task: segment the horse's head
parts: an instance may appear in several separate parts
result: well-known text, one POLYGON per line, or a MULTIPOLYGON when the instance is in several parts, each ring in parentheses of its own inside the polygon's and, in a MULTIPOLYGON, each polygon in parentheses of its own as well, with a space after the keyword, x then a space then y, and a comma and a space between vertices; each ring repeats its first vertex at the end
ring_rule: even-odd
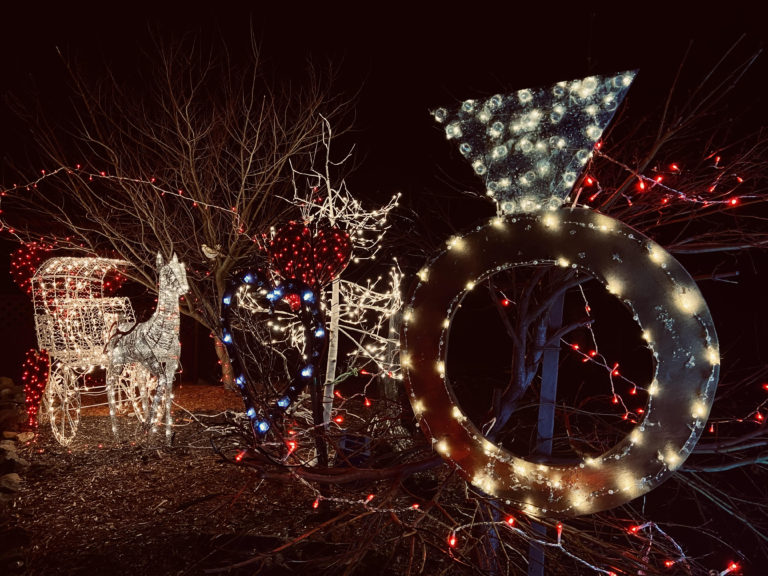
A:
POLYGON ((162 255, 159 251, 157 257, 157 265, 161 286, 165 290, 175 293, 177 297, 187 293, 189 289, 186 273, 185 264, 178 261, 177 255, 174 253, 172 257, 168 262, 164 262, 162 255))

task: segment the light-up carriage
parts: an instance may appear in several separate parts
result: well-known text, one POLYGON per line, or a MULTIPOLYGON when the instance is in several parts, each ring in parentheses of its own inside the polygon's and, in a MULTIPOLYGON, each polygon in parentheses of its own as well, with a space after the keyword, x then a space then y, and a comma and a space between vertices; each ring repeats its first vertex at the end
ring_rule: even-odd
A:
POLYGON ((31 280, 37 338, 39 348, 48 352, 50 362, 49 377, 43 400, 42 416, 48 418, 55 438, 63 445, 68 445, 75 437, 79 423, 81 406, 81 393, 102 394, 106 391, 113 429, 116 433, 116 414, 132 409, 143 422, 146 418, 156 382, 142 366, 134 364, 124 366, 117 378, 111 378, 107 372, 103 385, 86 386, 86 375, 97 369, 110 370, 108 342, 117 331, 128 331, 135 325, 135 314, 127 297, 108 296, 110 279, 114 281, 117 272, 129 263, 121 260, 98 258, 56 257, 47 261, 40 266, 31 280))

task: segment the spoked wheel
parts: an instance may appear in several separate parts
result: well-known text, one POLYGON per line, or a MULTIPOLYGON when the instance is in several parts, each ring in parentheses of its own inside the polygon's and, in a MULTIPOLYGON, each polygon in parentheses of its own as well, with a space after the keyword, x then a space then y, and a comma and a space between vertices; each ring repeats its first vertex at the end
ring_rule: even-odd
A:
POLYGON ((108 373, 106 378, 107 386, 112 385, 112 390, 113 396, 108 393, 110 404, 110 410, 114 410, 114 414, 125 415, 129 412, 134 411, 136 391, 132 383, 131 373, 126 366, 113 382, 111 382, 111 375, 108 368, 108 373))
POLYGON ((78 374, 70 367, 57 362, 51 369, 44 396, 44 410, 48 416, 53 434, 57 441, 64 446, 68 446, 75 437, 79 423, 81 405, 78 384, 78 374))
MULTIPOLYGON (((125 366, 119 378, 120 386, 129 392, 126 393, 130 397, 134 412, 142 423, 146 423, 152 403, 157 392, 157 378, 149 373, 147 369, 142 364, 132 363, 125 366)), ((158 418, 161 418, 163 414, 163 407, 161 404, 158 408, 158 418)))

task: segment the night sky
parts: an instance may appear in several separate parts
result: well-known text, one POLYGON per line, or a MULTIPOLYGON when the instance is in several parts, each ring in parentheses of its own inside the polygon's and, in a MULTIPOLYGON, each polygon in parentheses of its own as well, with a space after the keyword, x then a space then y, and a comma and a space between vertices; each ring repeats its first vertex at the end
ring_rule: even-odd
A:
MULTIPOLYGON (((309 56, 321 67, 330 62, 339 76, 334 88, 348 96, 358 95, 350 113, 354 118, 356 161, 361 163, 350 181, 356 191, 379 193, 385 197, 398 190, 409 196, 444 185, 440 174, 452 171, 460 161, 433 122, 428 110, 462 100, 594 74, 639 69, 640 73, 629 97, 632 106, 660 107, 680 62, 692 41, 683 86, 700 77, 744 33, 748 34, 740 50, 746 54, 758 48, 767 35, 755 9, 706 10, 654 9, 637 4, 637 8, 597 7, 590 3, 572 3, 565 9, 539 3, 540 8, 520 8, 518 3, 501 3, 502 9, 479 3, 466 3, 464 9, 449 9, 447 4, 415 8, 415 4, 359 3, 345 10, 314 3, 307 8, 295 3, 210 3, 203 9, 180 3, 123 3, 121 7, 102 5, 72 8, 59 3, 51 8, 4 7, 0 22, 2 34, 0 93, 26 97, 34 84, 43 98, 54 102, 62 96, 62 67, 55 48, 94 71, 107 64, 118 77, 130 79, 143 51, 151 50, 150 30, 166 39, 194 33, 203 38, 224 36, 235 54, 246 51, 250 25, 261 45, 263 56, 273 64, 278 76, 301 83, 309 56)), ((747 79, 741 98, 756 101, 754 122, 764 124, 766 101, 759 89, 768 67, 760 60, 747 79)), ((18 157, 19 129, 3 105, 0 152, 18 157)))
MULTIPOLYGON (((30 175, 45 167, 24 162, 32 137, 6 106, 8 97, 41 99, 54 116, 66 82, 57 49, 93 74, 108 69, 129 83, 137 78, 136 69, 152 49, 151 34, 167 39, 191 35, 208 40, 224 37, 234 57, 247 52, 251 27, 274 76, 299 84, 306 79, 306 62, 309 57, 321 68, 330 63, 338 76, 334 88, 343 96, 355 98, 348 112, 354 129, 337 145, 339 154, 354 143, 356 170, 347 178, 352 192, 379 202, 401 191, 404 205, 419 214, 424 198, 452 204, 450 227, 460 229, 493 209, 489 203, 462 204, 461 190, 483 188, 428 113, 436 107, 457 105, 460 101, 590 75, 638 68, 639 74, 628 96, 629 110, 639 114, 661 107, 681 62, 688 55, 678 90, 686 93, 743 34, 747 34, 735 51, 744 58, 761 47, 767 35, 757 9, 733 7, 718 10, 636 7, 630 15, 627 9, 589 3, 521 8, 508 2, 503 9, 469 2, 464 9, 448 9, 447 4, 416 8, 414 4, 359 4, 347 9, 311 4, 309 8, 292 3, 210 3, 204 9, 178 3, 126 3, 117 7, 107 5, 32 7, 20 3, 4 9, 1 17, 0 84, 0 179, 6 186, 17 178, 8 167, 11 162, 29 168, 30 175)), ((764 78, 768 77, 768 57, 760 57, 732 98, 731 113, 739 113, 738 129, 745 132, 766 124, 768 104, 764 91, 764 78)))

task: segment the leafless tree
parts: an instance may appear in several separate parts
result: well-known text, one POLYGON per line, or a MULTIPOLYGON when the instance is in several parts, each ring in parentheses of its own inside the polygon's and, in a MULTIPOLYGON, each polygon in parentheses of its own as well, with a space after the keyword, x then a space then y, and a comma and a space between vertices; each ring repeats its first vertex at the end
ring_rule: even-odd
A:
POLYGON ((70 79, 71 98, 65 112, 52 113, 20 99, 13 102, 17 111, 29 123, 43 171, 34 183, 6 190, 1 224, 21 241, 43 238, 71 254, 96 254, 122 258, 131 263, 130 277, 152 291, 156 290, 152 261, 158 250, 168 256, 175 252, 188 267, 191 291, 183 303, 183 311, 213 333, 225 381, 232 381, 226 349, 218 339, 221 301, 229 274, 241 267, 257 265, 264 259, 262 237, 288 207, 277 196, 291 194, 291 166, 306 165, 306 156, 322 140, 322 116, 340 124, 345 102, 331 94, 332 75, 308 66, 305 81, 296 86, 274 81, 253 37, 248 54, 233 58, 226 45, 205 47, 191 38, 175 43, 156 43, 138 80, 123 81, 116 70, 104 69, 98 81, 77 67, 76 59, 60 56, 70 79))

